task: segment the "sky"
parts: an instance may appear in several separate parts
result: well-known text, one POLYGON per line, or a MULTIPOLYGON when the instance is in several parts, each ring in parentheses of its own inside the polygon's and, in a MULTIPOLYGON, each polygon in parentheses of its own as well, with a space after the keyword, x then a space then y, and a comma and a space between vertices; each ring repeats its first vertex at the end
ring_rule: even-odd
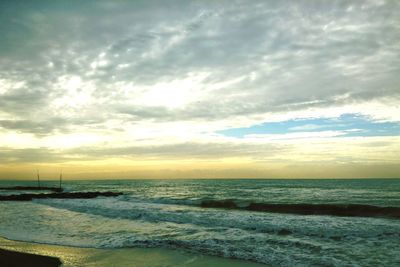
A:
POLYGON ((105 1, 3 0, 0 6, 0 179, 34 179, 38 168, 43 178, 56 179, 61 170, 66 179, 147 178, 389 178, 400 177, 400 1, 393 0, 355 1, 187 1, 105 1))

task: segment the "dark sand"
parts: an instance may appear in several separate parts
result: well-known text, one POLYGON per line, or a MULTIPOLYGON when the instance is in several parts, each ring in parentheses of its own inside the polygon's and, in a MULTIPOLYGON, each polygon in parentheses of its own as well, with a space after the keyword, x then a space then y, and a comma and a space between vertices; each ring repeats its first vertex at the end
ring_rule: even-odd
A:
POLYGON ((39 255, 20 252, 5 250, 0 248, 0 266, 5 267, 20 267, 24 266, 31 267, 57 267, 61 265, 60 259, 53 257, 39 255))

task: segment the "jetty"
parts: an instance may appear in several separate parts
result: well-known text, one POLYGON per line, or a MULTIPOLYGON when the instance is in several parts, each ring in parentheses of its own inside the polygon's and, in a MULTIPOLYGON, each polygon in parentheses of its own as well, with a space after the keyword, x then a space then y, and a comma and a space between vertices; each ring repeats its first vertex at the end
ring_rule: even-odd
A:
POLYGON ((19 191, 50 191, 53 193, 27 193, 4 195, 0 195, 0 201, 30 201, 34 199, 87 199, 99 197, 112 197, 124 194, 120 192, 112 192, 108 191, 102 192, 98 191, 88 192, 63 192, 64 190, 62 187, 62 172, 60 173, 59 182, 59 186, 57 187, 42 186, 40 180, 39 172, 37 169, 37 186, 18 186, 0 187, 0 190, 19 191))
POLYGON ((24 194, 4 195, 0 195, 0 201, 30 201, 34 199, 89 199, 99 197, 113 197, 118 196, 124 194, 121 192, 113 192, 107 191, 105 192, 66 192, 54 193, 32 194, 24 194))
POLYGON ((39 170, 37 170, 37 186, 16 186, 4 187, 0 187, 0 190, 20 191, 42 191, 40 190, 46 191, 58 192, 57 193, 63 192, 62 183, 62 172, 60 172, 59 182, 59 186, 58 187, 42 186, 41 183, 40 179, 39 170))

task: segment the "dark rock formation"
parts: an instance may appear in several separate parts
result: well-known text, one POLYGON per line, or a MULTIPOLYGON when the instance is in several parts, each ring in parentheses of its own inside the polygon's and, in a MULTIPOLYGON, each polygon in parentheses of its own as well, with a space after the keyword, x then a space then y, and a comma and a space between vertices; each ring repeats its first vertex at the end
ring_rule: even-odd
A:
POLYGON ((29 201, 33 199, 45 199, 49 198, 58 199, 84 199, 95 198, 100 196, 107 197, 112 197, 121 195, 124 193, 118 192, 66 192, 62 193, 56 193, 34 194, 26 194, 10 195, 0 196, 0 201, 29 201))
POLYGON ((284 213, 307 215, 321 215, 344 216, 369 217, 387 217, 400 219, 400 207, 383 207, 370 205, 352 204, 289 204, 251 203, 248 205, 243 207, 239 206, 232 200, 208 200, 202 202, 200 206, 204 208, 218 208, 233 209, 255 211, 261 212, 284 213))
POLYGON ((233 209, 237 209, 239 208, 233 200, 217 200, 219 201, 211 200, 205 200, 201 202, 201 207, 210 208, 220 208, 233 209))
POLYGON ((29 266, 36 267, 59 267, 62 263, 59 258, 47 256, 38 255, 14 251, 4 250, 6 249, 0 249, 0 266, 9 267, 29 266))

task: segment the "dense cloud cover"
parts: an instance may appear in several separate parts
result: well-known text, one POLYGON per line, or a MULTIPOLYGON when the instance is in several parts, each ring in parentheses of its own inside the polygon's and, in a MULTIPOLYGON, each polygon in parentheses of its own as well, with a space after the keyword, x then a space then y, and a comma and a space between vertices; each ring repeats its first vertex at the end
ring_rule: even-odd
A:
MULTIPOLYGON (((220 131, 231 128, 247 127, 271 121, 284 121, 302 118, 335 117, 350 113, 359 114, 373 121, 389 121, 395 123, 400 122, 400 1, 376 1, 0 1, 0 134, 2 139, 0 157, 6 161, 33 162, 20 149, 46 162, 46 156, 31 149, 54 151, 46 153, 48 162, 54 157, 60 162, 71 158, 86 159, 109 157, 151 155, 161 160, 173 156, 208 158, 239 156, 257 158, 277 153, 299 155, 303 153, 293 144, 257 138, 237 139, 221 135, 220 131)), ((398 138, 391 136, 386 149, 389 153, 398 151, 398 138)), ((378 160, 379 165, 393 159, 388 153, 386 158, 378 160)), ((358 153, 349 156, 349 162, 353 162, 358 153)), ((336 140, 326 139, 327 144, 336 144, 336 140)), ((315 134, 310 136, 310 144, 315 141, 315 134)), ((328 162, 337 162, 337 159, 327 157, 328 162)), ((322 133, 319 137, 333 138, 322 133)), ((322 152, 316 148, 311 154, 322 152)))

